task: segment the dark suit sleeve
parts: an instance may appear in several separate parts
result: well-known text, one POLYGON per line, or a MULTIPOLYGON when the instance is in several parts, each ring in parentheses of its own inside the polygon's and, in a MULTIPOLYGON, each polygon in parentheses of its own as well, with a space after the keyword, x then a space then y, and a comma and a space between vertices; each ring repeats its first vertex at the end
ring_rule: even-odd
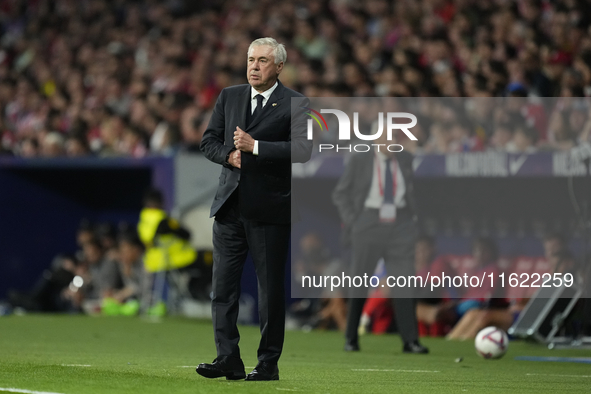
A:
POLYGON ((305 111, 300 107, 309 105, 309 99, 303 99, 302 105, 298 106, 296 111, 292 115, 290 136, 288 141, 258 141, 259 147, 259 152, 258 157, 263 160, 290 160, 294 163, 300 163, 307 162, 310 158, 312 150, 312 142, 307 139, 306 119, 304 115, 305 111))
POLYGON ((401 156, 400 166, 405 179, 406 187, 406 194, 405 199, 413 214, 415 222, 418 220, 418 214, 415 196, 414 183, 414 175, 413 162, 414 156, 411 154, 404 151, 397 154, 401 156))
POLYGON ((210 161, 223 165, 227 167, 232 167, 226 161, 226 157, 233 149, 233 147, 225 145, 225 103, 226 97, 225 90, 222 90, 217 100, 210 120, 207 128, 204 133, 200 147, 201 150, 210 161))
POLYGON ((356 157, 352 156, 350 161, 346 166, 343 174, 339 180, 333 192, 332 197, 334 203, 345 226, 350 227, 355 219, 356 214, 355 211, 355 206, 353 198, 354 192, 356 157))

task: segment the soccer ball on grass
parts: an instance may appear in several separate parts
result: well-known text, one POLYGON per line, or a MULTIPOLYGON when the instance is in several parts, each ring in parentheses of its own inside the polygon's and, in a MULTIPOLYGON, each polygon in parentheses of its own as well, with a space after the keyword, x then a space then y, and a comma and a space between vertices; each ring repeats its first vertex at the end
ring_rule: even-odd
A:
POLYGON ((497 359, 502 357, 506 353, 508 346, 508 342, 509 342, 507 334, 503 330, 493 326, 491 326, 483 329, 478 333, 475 339, 475 347, 478 354, 486 359, 497 359))

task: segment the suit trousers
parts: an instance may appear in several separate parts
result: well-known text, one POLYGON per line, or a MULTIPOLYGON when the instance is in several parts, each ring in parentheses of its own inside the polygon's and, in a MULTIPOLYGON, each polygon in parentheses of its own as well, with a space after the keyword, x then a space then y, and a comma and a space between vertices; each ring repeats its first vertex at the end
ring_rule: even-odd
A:
POLYGON ((290 238, 290 225, 264 223, 247 220, 240 214, 240 204, 237 188, 215 217, 213 228, 213 236, 212 315, 216 347, 218 357, 228 356, 240 358, 239 341, 240 337, 237 326, 237 322, 241 290, 240 283, 245 260, 249 251, 253 260, 258 282, 258 299, 261 339, 258 350, 258 360, 273 363, 277 363, 282 351, 284 339, 285 317, 285 268, 288 255, 290 238))
MULTIPOLYGON (((405 210, 400 210, 394 223, 380 223, 378 210, 372 209, 366 209, 359 216, 352 228, 351 240, 352 254, 352 266, 351 275, 372 275, 379 259, 384 257, 387 275, 406 276, 415 275, 414 262, 415 244, 417 233, 417 227, 410 214, 405 210)), ((405 287, 388 289, 394 297, 394 306, 396 319, 399 332, 404 342, 414 341, 418 339, 418 324, 416 316, 416 305, 413 288, 405 287)), ((346 341, 355 344, 358 340, 358 328, 364 304, 366 300, 367 289, 352 289, 357 292, 351 293, 347 318, 346 341)))

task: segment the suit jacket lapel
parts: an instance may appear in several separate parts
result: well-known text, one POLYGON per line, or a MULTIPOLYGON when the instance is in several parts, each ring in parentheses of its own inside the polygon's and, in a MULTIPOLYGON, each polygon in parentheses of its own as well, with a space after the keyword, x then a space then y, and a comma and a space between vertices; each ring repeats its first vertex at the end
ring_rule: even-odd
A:
POLYGON ((402 173, 405 179, 405 183, 412 175, 412 160, 409 160, 409 157, 405 155, 396 155, 396 158, 399 164, 402 173))
POLYGON ((250 96, 251 86, 247 84, 245 91, 237 97, 238 102, 237 107, 240 110, 238 118, 240 124, 236 125, 242 129, 242 130, 246 130, 246 119, 247 111, 250 110, 250 101, 251 97, 250 96))
POLYGON ((362 166, 358 175, 361 180, 360 189, 363 196, 363 203, 368 195, 371 187, 371 183, 373 178, 374 172, 374 163, 375 153, 372 151, 366 153, 362 153, 363 157, 362 166))
POLYGON ((252 129, 255 126, 260 123, 260 121, 270 114, 280 106, 284 95, 284 87, 278 79, 278 85, 269 98, 266 104, 263 108, 254 119, 251 120, 251 124, 249 126, 245 131, 252 129))

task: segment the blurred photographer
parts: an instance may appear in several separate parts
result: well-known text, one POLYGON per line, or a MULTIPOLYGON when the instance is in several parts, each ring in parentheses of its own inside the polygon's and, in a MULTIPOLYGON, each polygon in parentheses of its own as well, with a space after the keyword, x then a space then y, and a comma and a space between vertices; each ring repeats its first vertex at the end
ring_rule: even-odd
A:
POLYGON ((50 268, 45 270, 31 291, 27 292, 10 291, 8 295, 11 306, 15 308, 22 308, 28 311, 43 312, 66 312, 71 310, 71 304, 66 297, 65 299, 62 295, 74 279, 79 262, 73 256, 65 255, 58 255, 53 260, 50 268))

